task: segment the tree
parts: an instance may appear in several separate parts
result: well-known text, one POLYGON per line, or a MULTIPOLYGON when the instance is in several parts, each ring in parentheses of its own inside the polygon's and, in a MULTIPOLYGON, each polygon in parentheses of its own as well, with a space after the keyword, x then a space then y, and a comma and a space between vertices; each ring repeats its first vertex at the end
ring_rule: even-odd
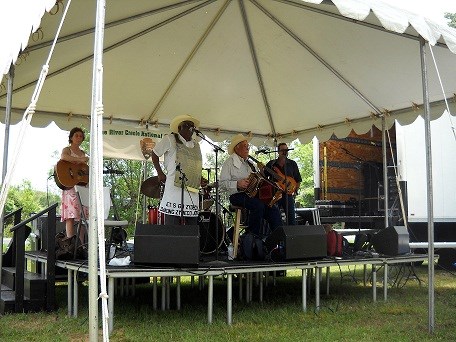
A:
POLYGON ((449 20, 448 25, 454 28, 456 28, 456 13, 445 13, 444 17, 449 20))
POLYGON ((304 207, 314 207, 314 184, 313 177, 314 179, 313 168, 313 147, 312 143, 305 144, 301 144, 297 141, 294 141, 290 146, 295 150, 290 151, 289 158, 295 160, 298 165, 302 179, 299 192, 295 200, 304 207))
MULTIPOLYGON (((29 217, 33 214, 41 211, 51 205, 60 202, 60 197, 55 194, 49 194, 33 189, 29 180, 23 180, 22 184, 15 186, 11 186, 5 205, 5 213, 10 213, 22 207, 22 220, 23 220, 29 217)), ((5 229, 5 236, 9 235, 9 229, 5 229)), ((7 225, 11 227, 11 224, 7 225)))
MULTIPOLYGON (((143 173, 143 162, 130 160, 116 159, 108 159, 104 161, 104 168, 110 170, 115 170, 122 174, 115 174, 105 175, 104 180, 104 186, 110 187, 111 191, 113 206, 113 211, 118 215, 117 219, 126 220, 130 223, 126 232, 131 236, 134 232, 134 225, 143 209, 142 202, 142 196, 140 193, 140 187, 142 183, 143 173)), ((147 204, 154 206, 158 206, 159 200, 157 199, 147 198, 147 204)), ((142 221, 141 216, 138 221, 142 221)), ((149 170, 150 161, 147 169, 149 170)), ((148 175, 151 172, 146 171, 148 175)))

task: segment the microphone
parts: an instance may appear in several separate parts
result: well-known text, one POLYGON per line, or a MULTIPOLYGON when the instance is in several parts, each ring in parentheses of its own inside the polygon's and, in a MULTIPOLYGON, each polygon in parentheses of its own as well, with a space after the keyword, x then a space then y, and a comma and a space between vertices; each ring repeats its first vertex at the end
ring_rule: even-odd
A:
POLYGON ((177 164, 176 165, 176 171, 180 171, 181 169, 181 163, 177 164))
POLYGON ((109 169, 105 169, 107 170, 103 170, 103 174, 110 174, 123 175, 124 173, 123 171, 119 170, 109 169))
POLYGON ((262 149, 258 150, 254 153, 257 155, 261 153, 265 154, 270 153, 269 149, 262 149))
POLYGON ((195 128, 197 127, 192 127, 189 129, 197 135, 203 135, 203 133, 197 129, 195 128))
POLYGON ((285 149, 274 151, 275 152, 286 152, 294 150, 294 148, 288 148, 286 149, 285 149))

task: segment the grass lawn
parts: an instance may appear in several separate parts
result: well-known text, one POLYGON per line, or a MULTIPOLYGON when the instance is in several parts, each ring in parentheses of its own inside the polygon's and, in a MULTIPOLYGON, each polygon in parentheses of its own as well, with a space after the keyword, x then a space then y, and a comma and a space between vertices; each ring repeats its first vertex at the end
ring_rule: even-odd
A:
MULTIPOLYGON (((326 296, 324 281, 322 283, 320 312, 315 312, 314 292, 308 295, 308 312, 301 312, 301 283, 300 272, 288 272, 286 277, 278 277, 275 286, 270 283, 264 287, 264 299, 261 304, 258 300, 259 291, 254 287, 252 303, 238 301, 238 285, 234 283, 233 325, 226 325, 226 280, 221 277, 214 279, 214 320, 212 325, 207 325, 207 287, 200 291, 197 286, 192 287, 188 278, 183 278, 181 291, 182 307, 180 311, 175 310, 174 284, 171 290, 171 311, 154 311, 152 305, 152 286, 148 284, 137 285, 135 297, 116 297, 115 308, 114 331, 110 338, 111 341, 302 341, 454 341, 456 337, 456 278, 454 274, 437 268, 435 279, 435 334, 428 334, 428 309, 427 266, 416 266, 416 272, 423 285, 414 277, 410 278, 396 267, 389 267, 390 283, 387 302, 383 302, 383 290, 378 283, 377 303, 373 303, 371 285, 364 287, 362 279, 362 268, 331 269, 331 294, 326 296)), ((0 317, 0 341, 88 341, 87 283, 80 286, 80 305, 78 318, 67 318, 66 283, 61 283, 57 288, 58 311, 51 313, 12 314, 0 317)), ((382 269, 378 274, 378 282, 382 279, 382 269)))

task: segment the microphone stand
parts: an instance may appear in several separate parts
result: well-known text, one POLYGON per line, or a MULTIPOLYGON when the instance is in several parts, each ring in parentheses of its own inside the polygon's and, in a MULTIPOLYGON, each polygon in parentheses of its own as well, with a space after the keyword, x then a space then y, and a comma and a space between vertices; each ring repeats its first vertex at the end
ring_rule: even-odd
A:
POLYGON ((361 177, 362 167, 362 163, 365 161, 344 148, 342 148, 344 152, 352 158, 357 164, 356 165, 356 169, 360 172, 359 176, 358 193, 358 231, 360 234, 361 228, 361 191, 362 181, 361 177))
POLYGON ((180 225, 184 225, 185 224, 184 219, 184 197, 185 181, 188 180, 188 179, 183 171, 181 170, 180 163, 176 165, 176 172, 177 170, 180 174, 180 175, 179 179, 181 180, 181 204, 180 221, 180 225))
POLYGON ((197 130, 194 130, 194 133, 199 137, 207 142, 212 146, 215 153, 215 190, 216 188, 215 203, 216 211, 215 226, 216 232, 215 236, 216 252, 216 260, 220 259, 219 258, 219 245, 218 241, 219 237, 219 219, 218 221, 220 211, 219 194, 218 170, 218 152, 225 152, 224 150, 206 138, 204 134, 197 130))

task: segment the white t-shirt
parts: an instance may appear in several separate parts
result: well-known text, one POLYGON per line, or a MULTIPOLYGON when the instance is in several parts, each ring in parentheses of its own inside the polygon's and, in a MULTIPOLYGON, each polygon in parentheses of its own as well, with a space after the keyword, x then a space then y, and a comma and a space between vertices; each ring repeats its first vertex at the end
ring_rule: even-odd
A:
MULTIPOLYGON (((153 152, 159 157, 164 155, 164 166, 166 175, 165 190, 160 204, 159 211, 168 215, 179 216, 181 215, 181 197, 182 191, 180 187, 176 187, 174 184, 176 173, 176 153, 177 149, 174 135, 170 134, 171 135, 166 135, 157 143, 153 149, 153 152)), ((189 217, 197 217, 199 213, 199 196, 197 192, 191 192, 184 188, 184 216, 189 217)), ((177 136, 185 146, 191 148, 195 147, 196 141, 187 141, 180 135, 177 136)))

